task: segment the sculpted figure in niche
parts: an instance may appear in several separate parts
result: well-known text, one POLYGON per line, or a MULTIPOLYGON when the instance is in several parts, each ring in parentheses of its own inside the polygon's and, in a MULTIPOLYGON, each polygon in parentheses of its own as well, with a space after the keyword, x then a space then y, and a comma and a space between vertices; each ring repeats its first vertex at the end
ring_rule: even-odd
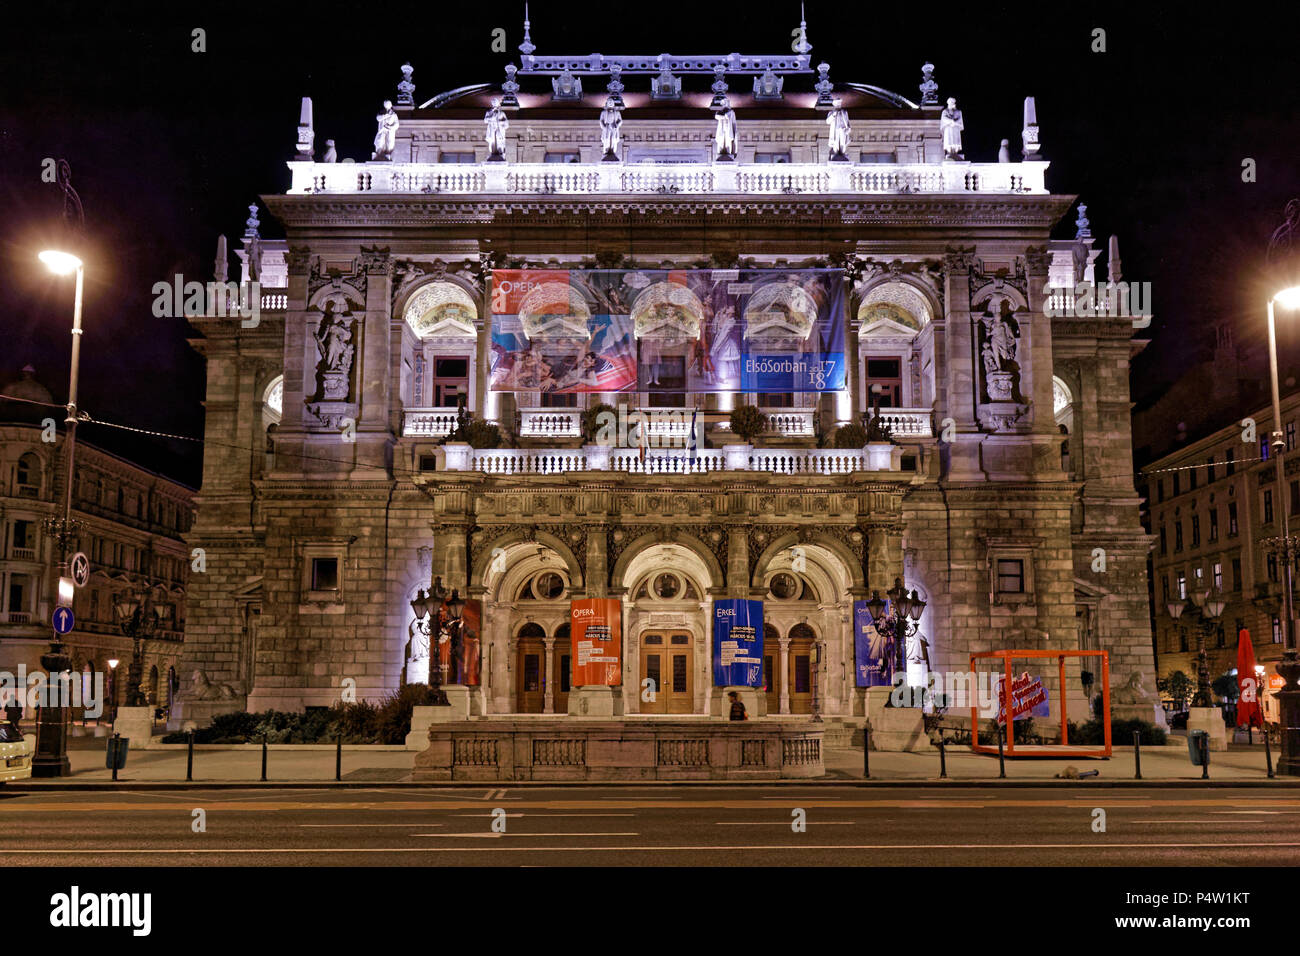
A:
POLYGON ((326 302, 325 313, 314 336, 327 371, 336 372, 345 372, 350 371, 354 349, 351 343, 352 332, 341 316, 334 314, 334 302, 326 302))
POLYGON ((963 160, 961 134, 964 128, 964 121, 961 111, 957 109, 955 98, 949 97, 947 101, 947 106, 940 116, 940 125, 943 141, 945 159, 952 160, 963 160))

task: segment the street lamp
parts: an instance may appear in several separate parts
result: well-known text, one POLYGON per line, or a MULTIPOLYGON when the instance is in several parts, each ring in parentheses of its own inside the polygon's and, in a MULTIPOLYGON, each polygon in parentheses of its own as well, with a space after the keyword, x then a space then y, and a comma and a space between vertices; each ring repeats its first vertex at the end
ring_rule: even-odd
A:
POLYGON ((905 671, 907 661, 906 650, 907 639, 915 635, 927 604, 914 588, 909 594, 901 578, 896 578, 894 587, 887 591, 889 602, 881 598, 878 590, 873 591, 873 597, 866 602, 867 608, 877 626, 881 630, 888 641, 892 641, 892 654, 891 667, 895 673, 905 671))
POLYGON ((109 698, 112 705, 112 711, 111 720, 115 723, 117 710, 116 675, 116 669, 120 662, 117 658, 113 658, 107 661, 110 670, 109 683, 109 698))
POLYGON ((1286 448, 1281 417, 1275 318, 1275 304, 1292 311, 1300 307, 1300 285, 1281 289, 1268 300, 1267 311, 1269 357, 1273 418, 1272 443, 1277 492, 1281 507, 1281 535, 1266 541, 1271 550, 1282 558, 1284 569, 1282 597, 1282 629, 1285 650, 1276 670, 1286 683, 1278 693, 1280 711, 1281 749, 1278 768, 1281 773, 1300 777, 1300 657, 1297 653, 1293 601, 1293 570, 1297 544, 1289 533, 1289 501, 1285 489, 1285 472, 1283 458, 1286 448))
MULTIPOLYGON (((1226 606, 1220 591, 1201 589, 1190 592, 1189 599, 1201 618, 1197 623, 1197 689, 1191 705, 1200 708, 1213 707, 1206 647, 1206 636, 1215 630, 1226 606)), ((1166 607, 1170 616, 1175 621, 1180 619, 1186 607, 1186 603, 1182 601, 1170 601, 1166 607)))
POLYGON ((134 591, 122 592, 115 598, 114 605, 119 627, 132 641, 132 657, 128 674, 127 707, 147 706, 148 701, 141 687, 143 676, 143 643, 153 636, 159 628, 164 609, 153 602, 154 587, 145 585, 134 591))
MULTIPOLYGON (((77 399, 84 277, 84 265, 81 259, 70 253, 57 250, 45 250, 38 254, 39 260, 56 275, 64 276, 75 272, 75 283, 70 376, 65 422, 65 462, 63 517, 46 519, 45 528, 57 544, 59 558, 58 570, 53 582, 56 589, 60 578, 68 576, 68 557, 77 526, 72 517, 72 505, 76 428, 78 418, 77 399)), ((71 772, 67 753, 68 711, 60 694, 51 706, 41 707, 37 731, 37 748, 32 767, 33 777, 67 776, 71 772)), ((71 671, 71 660, 58 633, 52 632, 49 651, 39 658, 54 685, 56 675, 71 671)), ((57 589, 52 606, 58 606, 57 589)))

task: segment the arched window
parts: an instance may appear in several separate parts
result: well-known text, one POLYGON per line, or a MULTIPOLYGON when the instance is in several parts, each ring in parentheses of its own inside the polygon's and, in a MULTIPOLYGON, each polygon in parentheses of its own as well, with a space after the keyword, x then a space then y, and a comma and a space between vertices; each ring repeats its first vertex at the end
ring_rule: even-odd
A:
POLYGON ((39 497, 42 483, 41 462, 36 454, 29 452, 19 456, 15 472, 15 481, 18 497, 39 497))

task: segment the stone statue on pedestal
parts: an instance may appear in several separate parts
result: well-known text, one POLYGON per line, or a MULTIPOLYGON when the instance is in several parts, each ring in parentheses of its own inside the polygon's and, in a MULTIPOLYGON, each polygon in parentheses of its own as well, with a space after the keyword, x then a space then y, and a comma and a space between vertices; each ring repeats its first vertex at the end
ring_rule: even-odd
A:
POLYGON ((619 158, 618 154, 621 144, 621 136, 622 114, 611 95, 606 101, 599 118, 601 129, 601 139, 603 159, 610 161, 615 161, 619 158))
POLYGON ((349 324, 344 321, 343 317, 334 313, 334 302, 327 302, 319 327, 313 334, 324 366, 322 397, 327 401, 347 401, 350 391, 349 384, 355 349, 352 343, 353 334, 349 324))
POLYGON ((501 99, 494 99, 490 110, 486 113, 484 118, 488 148, 488 161, 504 161, 505 138, 509 123, 507 116, 501 108, 501 99))
POLYGON ((736 116, 727 97, 723 95, 720 107, 715 114, 716 125, 715 140, 715 158, 722 160, 734 160, 736 152, 736 116))
POLYGON ((955 98, 949 97, 947 101, 947 106, 940 115, 940 125, 943 141, 943 146, 946 160, 958 161, 963 160, 961 134, 964 128, 964 121, 961 111, 957 109, 955 98))
POLYGON ((848 162, 847 152, 850 130, 850 122, 847 110, 842 107, 842 101, 836 97, 833 102, 833 107, 826 117, 826 121, 829 128, 829 161, 836 162, 848 162))
POLYGON ((385 100, 383 104, 384 111, 376 117, 378 128, 374 141, 374 150, 371 157, 372 161, 391 161, 395 145, 396 132, 399 126, 399 120, 395 112, 391 101, 385 100))

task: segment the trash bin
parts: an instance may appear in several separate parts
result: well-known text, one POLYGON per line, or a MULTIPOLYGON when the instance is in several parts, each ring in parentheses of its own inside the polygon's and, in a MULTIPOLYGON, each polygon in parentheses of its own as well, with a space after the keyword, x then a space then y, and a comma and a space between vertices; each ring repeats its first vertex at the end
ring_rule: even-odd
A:
POLYGON ((126 763, 129 744, 129 737, 114 736, 107 739, 106 768, 111 770, 124 768, 126 763))
POLYGON ((1209 735, 1207 731, 1196 730, 1189 733, 1187 738, 1188 742, 1189 758, 1194 766, 1206 766, 1209 761, 1209 735))

